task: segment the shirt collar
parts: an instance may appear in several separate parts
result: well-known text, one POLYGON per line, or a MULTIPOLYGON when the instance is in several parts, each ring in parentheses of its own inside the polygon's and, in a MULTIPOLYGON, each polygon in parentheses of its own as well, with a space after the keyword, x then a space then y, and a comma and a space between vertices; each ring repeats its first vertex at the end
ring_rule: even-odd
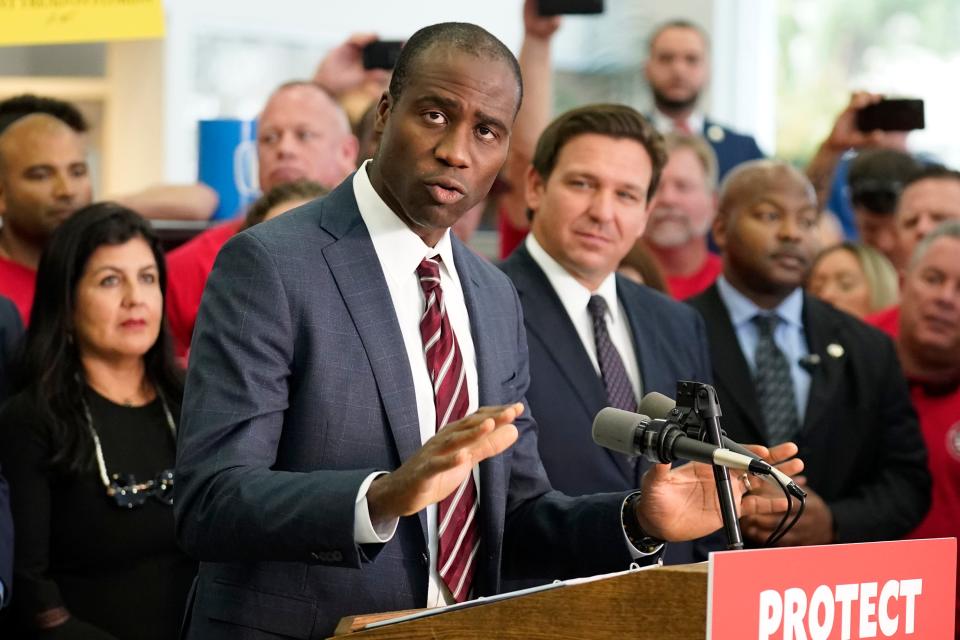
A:
MULTIPOLYGON (((731 285, 722 274, 717 280, 718 293, 730 313, 731 321, 734 327, 738 328, 752 321, 752 318, 758 314, 770 313, 770 310, 762 309, 731 285)), ((803 329, 802 313, 803 305, 803 290, 798 287, 785 298, 772 312, 781 320, 797 328, 803 329)))
POLYGON ((579 282, 539 244, 533 233, 529 233, 525 240, 525 245, 532 258, 541 268, 570 316, 585 312, 589 301, 593 294, 600 295, 608 305, 607 321, 612 324, 616 322, 617 314, 613 312, 617 304, 616 274, 612 273, 607 276, 595 292, 590 291, 579 282))
POLYGON ((424 258, 440 254, 442 265, 452 277, 456 277, 456 268, 454 263, 449 228, 435 247, 430 247, 405 224, 399 217, 384 201, 372 186, 367 171, 370 160, 366 160, 355 173, 353 179, 353 189, 361 216, 367 228, 386 277, 396 280, 415 273, 416 269, 424 258))
MULTIPOLYGON (((654 126, 659 132, 664 133, 675 131, 676 127, 674 119, 665 114, 654 106, 651 116, 651 120, 654 126)), ((703 131, 705 122, 705 117, 701 111, 694 111, 687 119, 688 127, 693 135, 701 135, 703 131)))

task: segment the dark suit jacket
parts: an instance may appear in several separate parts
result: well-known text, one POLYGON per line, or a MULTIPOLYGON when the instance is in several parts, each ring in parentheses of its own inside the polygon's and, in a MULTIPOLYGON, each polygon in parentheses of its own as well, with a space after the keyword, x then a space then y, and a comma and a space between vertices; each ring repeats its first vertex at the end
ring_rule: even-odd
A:
POLYGON ((0 602, 0 607, 9 602, 11 596, 13 560, 13 546, 14 540, 12 519, 9 500, 9 492, 7 484, 1 473, 0 476, 0 580, 3 584, 4 592, 3 598, 0 602))
MULTIPOLYGON (((384 545, 356 545, 353 536, 355 500, 362 480, 374 470, 392 470, 421 447, 413 380, 389 291, 348 179, 328 196, 235 236, 221 251, 205 291, 194 335, 178 446, 176 512, 179 539, 186 550, 202 560, 187 635, 192 638, 326 638, 343 615, 425 606, 428 577, 425 513, 402 519, 393 540, 384 545)), ((630 562, 619 519, 624 492, 574 499, 552 491, 538 455, 536 425, 527 415, 518 420, 519 440, 507 452, 480 464, 481 545, 473 593, 484 596, 499 591, 502 570, 520 576, 562 577, 622 569, 630 562)), ((528 383, 527 348, 517 296, 508 278, 453 239, 453 250, 476 345, 480 405, 522 402, 528 383)))
MULTIPOLYGON (((540 428, 539 446, 541 457, 553 487, 571 495, 630 489, 639 486, 640 465, 627 456, 600 447, 592 441, 591 430, 594 416, 608 404, 605 389, 562 303, 545 275, 522 244, 501 266, 516 286, 523 310, 530 360, 531 379, 527 399, 540 428)), ((675 398, 677 380, 710 381, 711 374, 706 336, 703 321, 693 310, 651 289, 617 275, 617 293, 630 322, 644 393, 656 391, 675 398)))
MULTIPOLYGON (((545 274, 523 244, 500 266, 516 286, 523 310, 530 360, 530 384, 526 398, 539 427, 539 452, 552 485, 570 496, 609 491, 626 491, 639 487, 642 473, 650 466, 637 459, 600 447, 593 442, 591 433, 594 416, 608 404, 605 389, 566 310, 545 274)), ((656 391, 675 398, 677 380, 711 381, 711 372, 704 323, 695 311, 657 292, 617 275, 617 293, 630 322, 644 393, 656 391)), ((697 557, 691 545, 673 543, 666 547, 664 562, 683 563, 705 558, 706 549, 699 549, 697 557)))
POLYGON ((0 405, 6 399, 9 389, 11 374, 10 368, 14 354, 24 331, 19 313, 13 302, 6 297, 0 296, 0 405))
MULTIPOLYGON (((879 331, 813 297, 804 296, 803 319, 810 354, 819 356, 819 364, 812 368, 811 386, 804 421, 798 443, 810 486, 831 506, 838 542, 858 542, 901 538, 919 523, 929 508, 931 480, 926 465, 926 449, 892 341, 879 331)), ((706 319, 716 386, 722 410, 721 426, 733 440, 744 442, 766 442, 766 433, 748 365, 741 351, 728 312, 715 286, 689 301, 706 319)))
POLYGON ((759 159, 765 156, 752 136, 738 133, 709 119, 705 119, 702 134, 712 147, 717 157, 719 174, 721 179, 733 168, 737 165, 750 160, 759 159), (717 131, 722 132, 722 136, 715 135, 717 131))

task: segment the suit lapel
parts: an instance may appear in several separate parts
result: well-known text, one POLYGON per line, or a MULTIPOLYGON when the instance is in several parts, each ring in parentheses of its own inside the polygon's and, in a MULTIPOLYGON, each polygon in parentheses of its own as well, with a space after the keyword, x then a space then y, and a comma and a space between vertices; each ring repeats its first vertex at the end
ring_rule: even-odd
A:
MULTIPOLYGON (((476 356, 478 383, 478 406, 501 402, 499 370, 488 354, 498 354, 504 350, 498 348, 498 341, 503 338, 489 321, 489 314, 499 310, 491 309, 491 301, 481 285, 478 263, 480 259, 451 234, 453 254, 467 309, 476 356)), ((507 493, 509 468, 505 461, 513 453, 508 449, 505 453, 482 461, 479 466, 479 502, 481 537, 484 544, 500 539, 505 526, 503 506, 507 504, 507 493)), ((496 583, 497 568, 481 561, 482 584, 488 585, 496 583)), ((483 549, 480 557, 492 555, 495 545, 483 549)))
POLYGON ((515 273, 514 282, 523 303, 524 319, 527 330, 551 347, 549 351, 557 371, 566 378, 586 411, 591 415, 608 404, 605 389, 581 341, 580 337, 561 302, 546 276, 530 255, 525 246, 520 244, 512 259, 519 268, 515 273))
POLYGON ((833 322, 830 314, 818 312, 818 302, 805 295, 804 302, 803 318, 809 353, 816 358, 816 365, 811 367, 811 384, 804 418, 803 431, 804 439, 817 438, 812 429, 817 425, 827 424, 831 421, 824 420, 824 413, 830 407, 836 406, 830 400, 842 378, 842 373, 846 356, 842 339, 838 332, 837 323, 833 322))
POLYGON ((698 300, 698 306, 704 314, 716 386, 727 389, 727 397, 731 398, 745 417, 744 426, 752 432, 756 442, 766 441, 761 412, 757 400, 751 373, 741 349, 727 309, 719 295, 717 287, 713 284, 698 300))
MULTIPOLYGON (((338 239, 321 250, 366 352, 401 462, 406 460, 422 447, 416 398, 410 366, 388 287, 367 229, 363 222, 353 194, 352 179, 348 179, 324 199, 321 226, 338 239)), ((420 518, 424 533, 426 529, 426 513, 421 511, 420 518)))
MULTIPOLYGON (((518 269, 511 272, 515 275, 514 281, 523 304, 525 325, 528 332, 537 336, 545 344, 550 345, 549 354, 557 371, 566 378, 588 415, 592 416, 609 404, 603 382, 598 375, 567 312, 546 276, 530 255, 525 246, 521 244, 511 258, 518 269)), ((607 449, 603 450, 629 482, 637 482, 637 467, 628 456, 607 449)))

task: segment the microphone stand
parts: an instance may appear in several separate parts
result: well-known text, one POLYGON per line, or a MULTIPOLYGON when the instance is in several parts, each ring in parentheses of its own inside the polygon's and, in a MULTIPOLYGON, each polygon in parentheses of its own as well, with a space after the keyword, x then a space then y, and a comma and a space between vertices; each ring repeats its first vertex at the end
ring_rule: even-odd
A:
MULTIPOLYGON (((725 468, 715 464, 713 469, 720 505, 723 527, 727 537, 727 550, 742 550, 744 545, 732 492, 732 487, 729 476, 725 468)), ((710 385, 702 383, 692 383, 696 385, 694 391, 694 413, 703 420, 702 424, 705 431, 706 441, 716 446, 724 448, 719 420, 721 413, 715 389, 710 385)))

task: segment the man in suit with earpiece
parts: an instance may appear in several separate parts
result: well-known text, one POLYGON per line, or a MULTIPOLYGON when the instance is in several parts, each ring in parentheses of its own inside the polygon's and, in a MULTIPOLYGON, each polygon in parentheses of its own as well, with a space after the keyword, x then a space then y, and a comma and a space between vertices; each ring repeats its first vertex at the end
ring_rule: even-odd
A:
MULTIPOLYGON (((732 440, 772 445, 789 440, 797 443, 805 463, 804 477, 797 482, 808 492, 805 515, 782 539, 780 545, 826 544, 896 539, 905 535, 919 523, 929 508, 931 480, 926 465, 926 450, 893 343, 886 335, 804 293, 802 286, 818 248, 817 225, 820 214, 812 185, 802 174, 784 162, 761 160, 738 166, 723 184, 713 234, 723 253, 723 273, 714 286, 688 302, 705 318, 715 384, 723 411, 721 425, 732 440)), ((744 538, 761 544, 778 524, 778 517, 752 516, 742 519, 744 538)))

